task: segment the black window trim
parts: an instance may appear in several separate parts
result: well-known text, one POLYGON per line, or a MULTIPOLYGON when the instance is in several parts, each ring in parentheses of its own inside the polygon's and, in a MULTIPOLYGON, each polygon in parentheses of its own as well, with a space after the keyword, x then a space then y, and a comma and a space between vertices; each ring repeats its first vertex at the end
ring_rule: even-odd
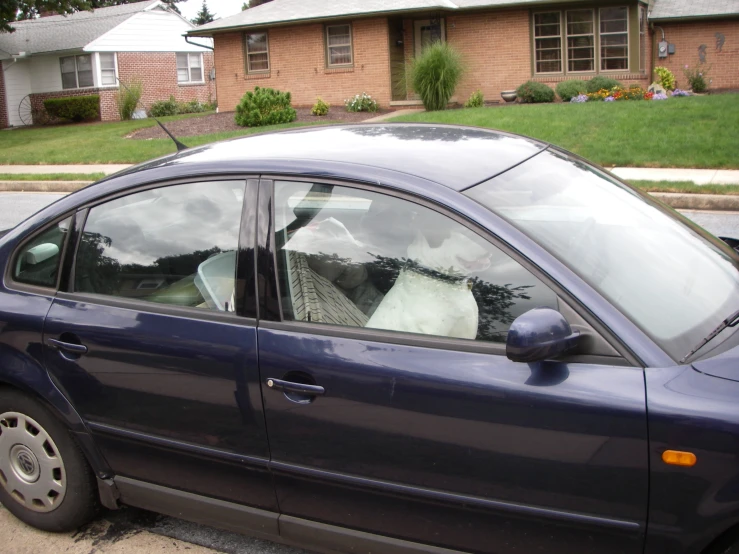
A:
POLYGON ((617 351, 620 358, 603 357, 586 355, 567 358, 571 362, 586 362, 596 358, 609 365, 625 365, 640 368, 645 367, 625 344, 621 341, 569 292, 524 255, 482 227, 430 200, 393 188, 379 188, 372 184, 346 180, 294 175, 264 174, 260 183, 260 209, 256 217, 263 218, 265 204, 269 206, 269 225, 256 224, 259 229, 258 248, 269 250, 269 256, 260 256, 257 263, 257 271, 262 280, 270 283, 270 289, 276 294, 276 298, 265 298, 264 289, 259 299, 260 309, 258 324, 262 328, 309 334, 370 340, 377 342, 492 354, 505 356, 505 344, 453 338, 421 335, 410 333, 297 321, 285 321, 281 305, 275 242, 272 238, 275 234, 274 186, 276 181, 285 181, 332 185, 363 190, 408 201, 425 207, 462 225, 510 257, 552 290, 559 302, 563 302, 609 345, 617 351), (269 300, 279 305, 279 319, 275 319, 275 312, 265 312, 263 308, 269 300), (267 259, 270 263, 265 267, 267 259))
POLYGON ((63 272, 67 255, 70 238, 74 231, 75 217, 75 210, 67 212, 63 215, 56 218, 25 236, 16 246, 8 258, 3 277, 3 284, 7 289, 21 292, 25 292, 37 294, 45 296, 53 296, 58 289, 63 277, 63 272), (57 278, 54 285, 47 286, 24 283, 15 279, 13 275, 13 269, 20 251, 30 242, 53 227, 68 218, 71 218, 70 225, 61 250, 59 260, 59 266, 57 270, 57 278))
POLYGON ((61 299, 133 310, 176 317, 222 322, 254 327, 257 321, 255 314, 244 315, 243 308, 245 300, 236 304, 237 311, 232 313, 165 304, 92 293, 74 292, 74 274, 79 246, 88 214, 90 209, 122 197, 158 188, 188 184, 224 181, 243 181, 245 189, 240 222, 236 277, 246 278, 247 273, 255 274, 256 270, 253 254, 255 234, 244 229, 246 217, 259 209, 256 204, 249 205, 250 189, 257 189, 259 175, 240 172, 231 174, 212 174, 155 181, 136 185, 87 202, 77 207, 73 220, 76 224, 74 249, 70 250, 63 266, 67 271, 63 274, 65 290, 60 289, 58 279, 56 296, 61 299), (249 260, 249 253, 243 251, 242 238, 252 241, 252 256, 249 260), (239 266, 244 260, 247 264, 246 268, 239 266))

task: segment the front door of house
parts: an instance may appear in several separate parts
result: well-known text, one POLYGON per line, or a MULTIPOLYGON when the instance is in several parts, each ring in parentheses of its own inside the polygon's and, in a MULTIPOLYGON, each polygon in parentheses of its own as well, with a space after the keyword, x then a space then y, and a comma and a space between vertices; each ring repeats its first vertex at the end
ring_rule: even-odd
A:
POLYGON ((415 56, 419 55, 427 46, 437 41, 445 41, 445 37, 444 18, 437 19, 415 20, 414 25, 415 49, 415 56))

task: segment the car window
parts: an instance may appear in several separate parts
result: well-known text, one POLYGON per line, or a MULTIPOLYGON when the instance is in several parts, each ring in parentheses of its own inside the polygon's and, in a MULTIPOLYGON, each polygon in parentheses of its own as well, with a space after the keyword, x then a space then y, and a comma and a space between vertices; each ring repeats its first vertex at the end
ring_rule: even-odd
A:
POLYGON ((739 308, 739 265, 728 254, 702 238, 676 216, 654 207, 631 189, 586 163, 551 149, 501 175, 469 190, 465 193, 517 227, 555 255, 636 323, 666 351, 678 360, 682 357, 725 318, 739 308))
POLYGON ((49 287, 55 287, 64 243, 71 221, 71 217, 53 225, 22 246, 14 258, 13 273, 13 279, 18 282, 33 285, 49 287))
POLYGON ((537 306, 557 307, 556 295, 516 261, 459 223, 430 209, 406 200, 349 187, 299 182, 277 181, 275 185, 275 221, 278 268, 284 320, 298 321, 380 329, 466 339, 505 342, 509 326, 518 315, 537 306))
POLYGON ((148 190, 123 197, 92 208, 87 218, 80 242, 75 267, 75 291, 100 294, 159 303, 221 311, 234 311, 234 289, 240 220, 245 187, 245 181, 225 181, 177 185, 148 190))

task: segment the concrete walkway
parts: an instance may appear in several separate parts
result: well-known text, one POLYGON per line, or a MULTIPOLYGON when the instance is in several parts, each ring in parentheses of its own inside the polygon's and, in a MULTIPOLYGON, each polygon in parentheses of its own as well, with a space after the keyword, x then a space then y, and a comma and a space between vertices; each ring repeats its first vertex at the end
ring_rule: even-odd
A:
POLYGON ((362 121, 362 123, 372 123, 381 122, 393 118, 406 115, 423 112, 425 110, 422 108, 408 108, 406 109, 401 109, 397 110, 384 114, 362 121))
POLYGON ((739 185, 739 170, 688 169, 670 168, 613 168, 612 173, 625 180, 670 181, 691 181, 698 185, 724 185, 728 184, 739 185))

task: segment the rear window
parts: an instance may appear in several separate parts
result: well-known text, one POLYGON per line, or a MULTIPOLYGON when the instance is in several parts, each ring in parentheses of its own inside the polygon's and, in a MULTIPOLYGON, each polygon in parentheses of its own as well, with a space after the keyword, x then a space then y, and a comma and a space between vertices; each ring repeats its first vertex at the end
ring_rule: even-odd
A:
POLYGON ((681 358, 724 319, 739 308, 739 273, 735 259, 716 245, 702 237, 681 219, 652 205, 633 190, 586 163, 560 152, 550 150, 465 193, 510 222, 539 243, 607 298, 675 359, 681 358))

